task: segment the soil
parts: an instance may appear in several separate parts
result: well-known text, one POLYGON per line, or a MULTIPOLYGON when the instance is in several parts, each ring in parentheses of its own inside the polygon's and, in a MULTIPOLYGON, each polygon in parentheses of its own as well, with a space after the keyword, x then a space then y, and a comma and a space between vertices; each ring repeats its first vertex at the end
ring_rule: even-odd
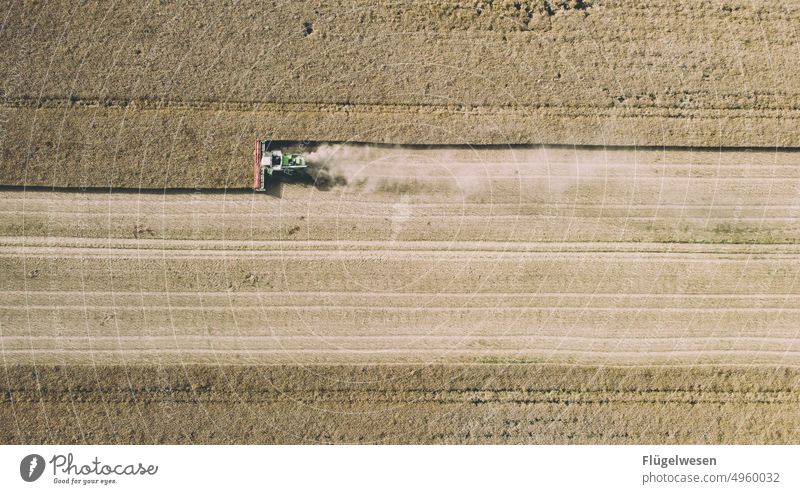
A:
POLYGON ((800 64, 800 5, 790 2, 637 0, 558 2, 395 1, 389 4, 354 0, 264 3, 253 0, 200 7, 172 2, 130 2, 124 6, 70 2, 55 6, 43 3, 10 5, 0 33, 0 143, 0 184, 66 187, 246 187, 254 139, 376 142, 414 144, 587 144, 605 146, 800 147, 798 82, 792 69, 800 64))
POLYGON ((240 191, 81 191, 9 190, 0 192, 0 322, 5 394, 1 411, 4 442, 186 442, 618 443, 789 443, 798 441, 799 287, 797 154, 777 152, 640 152, 552 149, 417 149, 327 145, 308 154, 337 184, 318 187, 304 180, 286 180, 264 194, 240 191))
POLYGON ((749 444, 796 443, 800 410, 797 391, 800 380, 796 369, 769 367, 628 367, 556 365, 427 365, 239 366, 223 365, 105 366, 0 366, 0 377, 4 390, 4 404, 0 409, 0 443, 143 444, 406 443, 465 444, 631 444, 722 443, 749 444))

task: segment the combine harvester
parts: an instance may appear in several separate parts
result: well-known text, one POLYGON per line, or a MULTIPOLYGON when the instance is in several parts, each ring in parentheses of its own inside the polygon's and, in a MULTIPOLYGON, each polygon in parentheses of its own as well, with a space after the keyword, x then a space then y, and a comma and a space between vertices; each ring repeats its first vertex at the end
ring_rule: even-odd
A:
POLYGON ((253 173, 253 189, 256 191, 266 191, 266 180, 276 172, 281 172, 286 175, 292 175, 296 170, 305 169, 307 166, 305 158, 296 154, 285 154, 279 150, 268 150, 269 141, 258 140, 255 144, 255 155, 253 173))

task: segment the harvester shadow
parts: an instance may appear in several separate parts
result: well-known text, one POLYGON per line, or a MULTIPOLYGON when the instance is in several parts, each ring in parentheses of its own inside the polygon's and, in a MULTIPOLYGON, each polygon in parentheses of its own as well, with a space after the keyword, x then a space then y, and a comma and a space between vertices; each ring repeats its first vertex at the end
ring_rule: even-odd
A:
MULTIPOLYGON (((0 192, 50 192, 94 194, 130 194, 163 195, 183 195, 188 194, 223 195, 260 194, 251 188, 161 188, 101 187, 66 187, 44 186, 0 185, 0 192)), ((303 170, 292 175, 275 174, 266 182, 264 194, 277 198, 282 198, 283 184, 292 184, 310 187, 323 191, 328 191, 338 186, 343 186, 348 183, 344 176, 332 173, 327 166, 314 164, 310 164, 308 170, 303 170)))
POLYGON ((181 195, 192 194, 215 195, 253 194, 252 188, 231 188, 227 187, 219 188, 214 188, 198 187, 194 188, 182 187, 160 188, 142 187, 138 188, 128 187, 74 187, 44 186, 0 185, 0 192, 41 192, 70 193, 91 194, 98 195, 121 194, 162 195, 181 195))
POLYGON ((279 180, 269 180, 264 186, 264 193, 265 195, 279 199, 282 198, 283 181, 279 180))

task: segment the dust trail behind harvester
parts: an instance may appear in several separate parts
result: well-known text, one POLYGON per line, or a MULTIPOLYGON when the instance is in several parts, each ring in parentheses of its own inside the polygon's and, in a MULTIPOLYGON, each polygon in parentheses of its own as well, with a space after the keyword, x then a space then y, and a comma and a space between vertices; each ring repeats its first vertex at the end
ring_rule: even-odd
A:
MULTIPOLYGON (((658 151, 631 152, 616 149, 589 150, 577 148, 519 147, 417 146, 321 143, 303 146, 296 151, 306 158, 309 168, 290 177, 278 177, 279 182, 314 187, 319 190, 336 189, 345 193, 397 196, 414 196, 427 195, 459 197, 464 200, 486 203, 498 200, 515 201, 524 189, 544 195, 555 194, 568 194, 570 201, 599 187, 606 194, 605 185, 614 177, 636 174, 639 155, 649 155, 650 165, 658 161, 658 151)), ((689 153, 684 160, 703 162, 713 158, 689 153)))
POLYGON ((550 193, 562 192, 579 183, 602 180, 608 172, 609 161, 598 161, 598 153, 593 153, 590 160, 581 150, 557 149, 534 147, 475 148, 466 146, 426 147, 415 147, 348 144, 322 144, 306 155, 309 166, 309 175, 318 187, 347 186, 348 190, 358 193, 380 193, 392 195, 453 194, 468 197, 492 195, 504 191, 494 190, 496 184, 514 177, 539 177, 538 186, 550 193))
POLYGON ((366 145, 330 144, 322 144, 306 155, 307 162, 309 166, 308 173, 314 180, 316 186, 324 188, 339 186, 344 186, 351 182, 353 178, 359 174, 359 170, 366 164, 379 160, 384 156, 391 153, 392 149, 366 145))
MULTIPOLYGON (((681 203, 687 201, 703 204, 713 204, 714 198, 699 196, 694 189, 703 186, 703 181, 727 173, 729 169, 754 160, 776 160, 773 152, 755 152, 736 155, 735 161, 721 166, 719 151, 710 150, 672 150, 665 154, 664 150, 648 149, 537 147, 399 146, 353 144, 320 144, 309 153, 305 153, 311 168, 306 183, 315 183, 318 189, 336 189, 347 194, 420 197, 435 196, 443 200, 458 200, 481 203, 509 202, 560 203, 575 204, 593 200, 631 203, 639 200, 631 187, 640 181, 648 188, 646 193, 662 196, 672 195, 667 181, 680 178, 680 197, 675 200, 681 203), (679 163, 688 166, 688 171, 679 167, 679 163)), ((781 155, 781 160, 791 160, 791 155, 781 155)), ((738 170, 730 173, 752 173, 738 170)))
POLYGON ((325 186, 347 186, 355 193, 382 193, 401 196, 418 194, 475 191, 485 189, 492 179, 483 161, 485 153, 475 154, 468 148, 459 147, 433 148, 424 148, 396 146, 378 146, 354 144, 323 144, 306 155, 309 166, 309 175, 325 186))

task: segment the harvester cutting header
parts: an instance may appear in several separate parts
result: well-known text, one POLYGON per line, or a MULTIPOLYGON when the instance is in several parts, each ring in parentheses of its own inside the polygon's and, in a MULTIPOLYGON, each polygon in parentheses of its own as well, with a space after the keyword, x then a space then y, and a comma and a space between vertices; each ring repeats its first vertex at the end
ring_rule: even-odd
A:
POLYGON ((269 141, 258 140, 255 144, 255 154, 253 174, 253 189, 257 191, 266 191, 266 180, 276 172, 280 172, 286 175, 291 175, 297 170, 308 168, 305 158, 297 154, 285 154, 280 150, 268 150, 269 141))

